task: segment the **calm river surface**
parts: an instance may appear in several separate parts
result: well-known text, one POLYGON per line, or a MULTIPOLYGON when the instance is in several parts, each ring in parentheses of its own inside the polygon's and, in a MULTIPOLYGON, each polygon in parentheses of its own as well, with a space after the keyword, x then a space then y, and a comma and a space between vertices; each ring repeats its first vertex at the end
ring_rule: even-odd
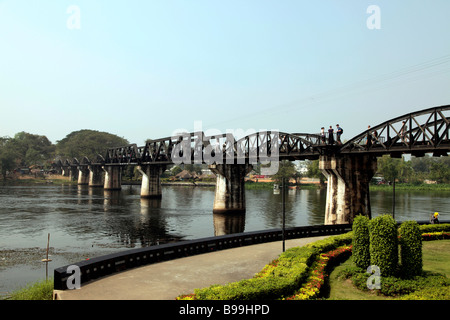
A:
MULTIPOLYGON (((121 191, 110 192, 85 186, 68 185, 62 186, 47 185, 43 186, 0 186, 0 296, 33 281, 45 278, 45 264, 40 261, 45 258, 48 233, 50 233, 50 259, 48 275, 52 278, 54 268, 97 256, 137 247, 142 247, 172 241, 194 239, 232 233, 281 228, 281 195, 269 190, 246 190, 247 211, 245 215, 228 217, 212 214, 214 187, 163 186, 163 200, 144 200, 139 197, 140 186, 124 186, 121 191)), ((396 191, 396 220, 426 220, 431 212, 438 211, 443 219, 448 219, 450 204, 450 193, 396 191)), ((301 190, 289 189, 286 198, 286 227, 323 224, 325 207, 326 190, 301 190)), ((370 193, 373 216, 392 212, 392 192, 380 191, 370 193)))

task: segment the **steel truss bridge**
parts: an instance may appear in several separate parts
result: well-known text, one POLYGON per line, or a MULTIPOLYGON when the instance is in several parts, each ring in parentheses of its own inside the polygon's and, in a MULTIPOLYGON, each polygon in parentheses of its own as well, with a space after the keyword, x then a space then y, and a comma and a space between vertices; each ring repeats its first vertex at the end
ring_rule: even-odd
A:
POLYGON ((248 163, 252 164, 283 160, 314 160, 323 155, 356 154, 370 154, 376 156, 381 156, 385 154, 398 158, 405 154, 421 157, 430 152, 435 156, 446 156, 450 148, 449 132, 450 128, 450 104, 410 113, 386 121, 363 132, 341 145, 330 144, 327 136, 323 137, 319 134, 299 133, 289 133, 274 131, 268 131, 256 132, 239 139, 235 138, 231 133, 211 136, 205 136, 204 132, 196 132, 192 133, 182 132, 173 136, 159 139, 150 140, 143 146, 138 146, 134 144, 106 149, 106 153, 91 160, 85 157, 80 161, 76 159, 55 162, 54 167, 76 167, 92 165, 120 165, 195 164, 239 164, 248 163))

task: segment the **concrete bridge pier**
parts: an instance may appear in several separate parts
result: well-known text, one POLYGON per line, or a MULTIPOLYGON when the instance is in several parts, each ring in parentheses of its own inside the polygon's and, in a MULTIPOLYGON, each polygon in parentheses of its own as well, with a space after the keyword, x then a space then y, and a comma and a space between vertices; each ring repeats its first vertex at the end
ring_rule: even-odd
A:
POLYGON ((319 168, 328 179, 327 190, 327 199, 325 217, 325 225, 352 223, 354 217, 360 214, 371 217, 370 199, 369 190, 369 183, 376 171, 377 167, 377 158, 370 155, 349 155, 329 156, 321 156, 319 162, 319 168))
POLYGON ((68 166, 69 178, 72 181, 78 181, 78 177, 79 171, 77 167, 78 166, 70 166, 69 168, 68 166))
POLYGON ((213 213, 243 213, 246 211, 245 198, 245 187, 244 178, 252 169, 252 165, 248 164, 217 164, 208 166, 212 172, 216 174, 216 184, 214 204, 213 209, 213 213))
POLYGON ((64 166, 62 168, 62 175, 65 177, 70 177, 70 167, 64 166))
POLYGON ((78 167, 78 185, 87 185, 89 182, 89 169, 86 167, 78 167))
POLYGON ((160 176, 166 169, 166 165, 161 165, 142 165, 137 167, 138 171, 142 174, 141 193, 141 198, 162 198, 162 192, 160 176))
POLYGON ((121 166, 115 165, 117 166, 104 166, 101 168, 105 171, 104 188, 106 190, 120 190, 121 188, 121 173, 122 169, 121 166))
POLYGON ((103 176, 103 171, 102 166, 96 165, 90 165, 89 167, 88 165, 89 173, 89 187, 104 187, 103 176))

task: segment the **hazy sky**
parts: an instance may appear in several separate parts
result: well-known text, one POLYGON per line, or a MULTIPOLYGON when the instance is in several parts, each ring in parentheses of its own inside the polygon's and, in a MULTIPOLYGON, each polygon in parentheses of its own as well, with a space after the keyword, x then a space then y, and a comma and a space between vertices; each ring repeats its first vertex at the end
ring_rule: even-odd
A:
POLYGON ((54 143, 74 130, 90 129, 114 133, 142 146, 146 138, 160 138, 172 135, 178 129, 194 130, 194 122, 201 121, 203 130, 214 128, 224 133, 228 130, 275 129, 286 132, 319 132, 321 126, 342 124, 345 140, 373 125, 406 113, 435 106, 450 104, 450 0, 370 0, 311 1, 291 0, 150 0, 143 1, 81 0, 0 0, 0 136, 12 136, 21 131, 47 136, 54 143), (367 11, 372 4, 377 10, 367 11))

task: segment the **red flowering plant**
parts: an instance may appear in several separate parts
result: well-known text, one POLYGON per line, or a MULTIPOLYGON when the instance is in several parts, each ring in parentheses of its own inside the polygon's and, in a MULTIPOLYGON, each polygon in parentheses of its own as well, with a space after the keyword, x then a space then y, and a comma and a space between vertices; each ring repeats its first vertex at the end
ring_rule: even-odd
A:
POLYGON ((347 257, 351 252, 353 246, 343 246, 329 252, 321 254, 313 264, 311 268, 310 274, 306 282, 293 296, 286 298, 286 300, 309 300, 317 298, 323 286, 328 275, 328 270, 330 266, 336 263, 342 259, 340 258, 347 257))
POLYGON ((423 241, 436 240, 450 239, 450 232, 447 232, 441 231, 439 232, 423 233, 422 235, 422 239, 423 241))

